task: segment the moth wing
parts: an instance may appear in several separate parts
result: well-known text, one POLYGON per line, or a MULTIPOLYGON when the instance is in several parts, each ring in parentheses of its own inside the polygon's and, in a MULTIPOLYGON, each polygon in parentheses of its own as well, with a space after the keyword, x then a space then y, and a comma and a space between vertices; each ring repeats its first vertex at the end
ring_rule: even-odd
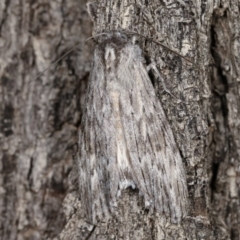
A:
POLYGON ((91 73, 89 79, 88 91, 86 95, 86 105, 81 125, 79 140, 79 164, 78 168, 79 174, 79 185, 81 200, 86 217, 92 222, 96 223, 97 220, 109 215, 110 210, 109 205, 113 199, 113 195, 109 188, 116 189, 114 196, 116 196, 118 187, 119 180, 116 159, 116 148, 114 138, 114 119, 112 115, 112 106, 109 98, 101 84, 104 84, 106 78, 103 67, 100 61, 94 61, 91 73), (114 182, 110 173, 114 174, 114 182))
POLYGON ((160 102, 155 95, 155 91, 148 75, 142 63, 139 59, 134 59, 134 64, 127 70, 132 72, 123 76, 125 81, 132 81, 125 78, 131 75, 135 82, 133 87, 121 92, 120 105, 122 110, 121 119, 123 126, 129 158, 128 160, 131 167, 132 178, 144 196, 146 205, 150 204, 155 207, 157 211, 169 215, 174 222, 178 221, 186 214, 187 200, 187 193, 185 173, 181 157, 174 138, 171 127, 168 122, 160 102))

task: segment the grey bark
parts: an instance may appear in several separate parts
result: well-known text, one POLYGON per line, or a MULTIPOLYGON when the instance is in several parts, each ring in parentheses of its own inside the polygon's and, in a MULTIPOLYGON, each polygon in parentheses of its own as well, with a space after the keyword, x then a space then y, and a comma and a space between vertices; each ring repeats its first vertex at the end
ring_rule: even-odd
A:
POLYGON ((154 73, 150 73, 157 93, 170 122, 187 171, 187 176, 190 206, 187 218, 179 225, 172 224, 163 216, 155 214, 149 215, 143 208, 144 204, 138 193, 127 189, 119 201, 119 209, 107 223, 103 221, 96 226, 86 222, 82 215, 81 195, 79 197, 76 182, 76 172, 69 173, 73 165, 73 155, 76 151, 77 136, 92 51, 92 42, 87 42, 47 71, 39 78, 29 85, 38 73, 42 71, 76 44, 92 34, 91 21, 86 12, 85 1, 43 1, 11 0, 0 3, 0 74, 1 78, 0 93, 1 108, 0 155, 0 239, 157 239, 239 239, 240 218, 239 195, 239 167, 240 158, 239 123, 240 107, 239 103, 240 45, 240 27, 239 0, 193 1, 171 0, 156 1, 102 0, 95 3, 96 14, 91 15, 94 25, 93 34, 120 29, 135 31, 164 44, 192 60, 195 64, 190 64, 180 57, 150 40, 139 38, 139 43, 145 54, 147 63, 155 62, 172 96, 164 91, 162 83, 154 73))
POLYGON ((62 55, 79 42, 91 36, 92 24, 86 10, 84 1, 47 1, 43 0, 33 1, 6 0, 8 1, 0 1, 0 74, 1 78, 0 95, 1 117, 0 157, 0 239, 4 240, 21 239, 51 239, 60 233, 66 221, 62 207, 62 201, 66 194, 68 187, 67 178, 72 166, 72 157, 77 140, 77 134, 82 104, 81 98, 85 89, 86 81, 88 77, 92 53, 91 42, 79 46, 76 51, 70 54, 35 81, 36 76, 62 55))

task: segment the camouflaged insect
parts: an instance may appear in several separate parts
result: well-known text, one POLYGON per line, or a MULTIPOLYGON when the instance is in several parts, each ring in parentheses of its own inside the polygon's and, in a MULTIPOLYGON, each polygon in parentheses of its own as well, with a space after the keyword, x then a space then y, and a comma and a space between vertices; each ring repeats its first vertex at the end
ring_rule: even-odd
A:
POLYGON ((94 223, 111 214, 123 189, 130 187, 139 189, 140 194, 144 195, 145 206, 170 218, 172 222, 179 222, 187 213, 187 200, 188 196, 185 172, 181 157, 170 126, 164 113, 162 105, 158 99, 145 67, 141 49, 135 44, 130 41, 121 32, 114 32, 98 45, 95 50, 86 100, 84 114, 82 119, 79 140, 79 153, 78 160, 79 184, 82 206, 88 219, 94 223))

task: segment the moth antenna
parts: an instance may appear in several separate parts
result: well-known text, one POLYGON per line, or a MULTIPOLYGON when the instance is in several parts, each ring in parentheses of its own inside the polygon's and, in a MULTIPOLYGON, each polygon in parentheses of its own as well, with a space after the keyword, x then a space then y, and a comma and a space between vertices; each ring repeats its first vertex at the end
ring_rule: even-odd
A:
POLYGON ((196 65, 195 63, 186 57, 177 52, 169 47, 157 41, 153 40, 153 38, 147 37, 141 34, 136 32, 126 31, 125 32, 127 33, 139 35, 141 37, 151 41, 157 44, 170 51, 178 56, 182 58, 188 62, 194 65, 196 65))
POLYGON ((79 44, 82 44, 86 42, 91 39, 96 38, 94 37, 100 36, 105 34, 107 33, 101 33, 99 34, 98 34, 94 36, 90 37, 83 41, 77 44, 68 51, 62 56, 52 63, 45 69, 40 73, 36 76, 36 78, 32 80, 29 84, 30 85, 41 76, 51 67, 58 63, 61 60, 73 51, 74 51, 79 44))

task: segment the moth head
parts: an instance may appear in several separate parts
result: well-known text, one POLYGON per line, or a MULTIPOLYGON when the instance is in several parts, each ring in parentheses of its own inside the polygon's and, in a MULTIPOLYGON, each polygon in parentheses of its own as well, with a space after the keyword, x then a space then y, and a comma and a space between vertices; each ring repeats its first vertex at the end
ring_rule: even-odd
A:
POLYGON ((105 57, 104 57, 107 63, 108 62, 113 62, 116 58, 115 52, 114 47, 113 49, 110 45, 110 47, 106 47, 105 52, 105 57))

